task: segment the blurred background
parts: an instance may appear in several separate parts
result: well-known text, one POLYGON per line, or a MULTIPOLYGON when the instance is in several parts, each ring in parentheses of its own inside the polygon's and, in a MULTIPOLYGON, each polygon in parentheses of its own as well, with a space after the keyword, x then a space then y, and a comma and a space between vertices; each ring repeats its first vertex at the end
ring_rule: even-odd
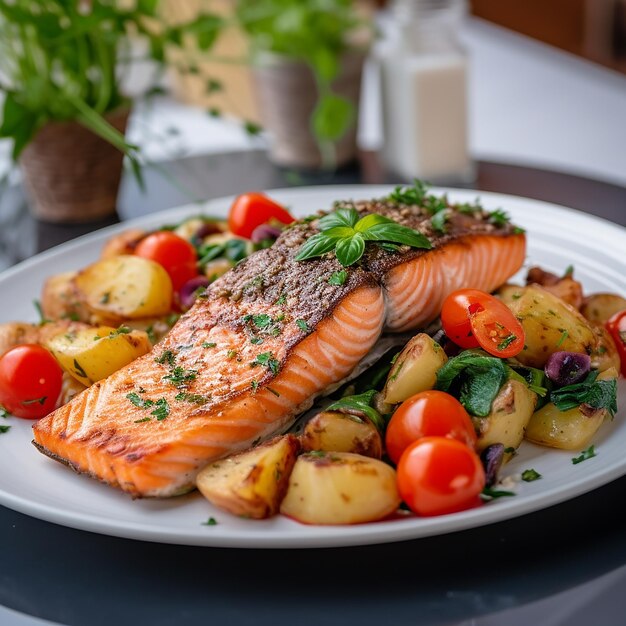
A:
POLYGON ((4 100, 0 130, 0 169, 6 186, 23 180, 34 216, 53 223, 98 220, 115 209, 123 153, 125 166, 141 185, 141 171, 148 164, 168 163, 190 156, 267 149, 270 162, 290 172, 332 172, 353 164, 365 153, 375 154, 380 167, 398 181, 421 177, 435 183, 471 185, 477 160, 490 160, 579 174, 624 187, 626 179, 626 0, 527 0, 521 3, 490 0, 111 0, 44 1, 16 0, 0 3, 0 97, 4 100))

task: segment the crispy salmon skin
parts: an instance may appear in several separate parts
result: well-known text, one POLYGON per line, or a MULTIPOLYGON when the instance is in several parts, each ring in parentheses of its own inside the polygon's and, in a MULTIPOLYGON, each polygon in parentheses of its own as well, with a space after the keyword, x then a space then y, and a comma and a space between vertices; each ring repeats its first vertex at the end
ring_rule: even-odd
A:
POLYGON ((492 224, 487 213, 449 210, 444 228, 434 228, 428 209, 382 201, 343 203, 363 215, 378 213, 423 233, 432 241, 432 249, 422 250, 402 246, 392 251, 371 244, 358 265, 343 269, 333 253, 299 263, 294 258, 302 244, 317 231, 317 219, 301 221, 286 229, 271 248, 255 253, 212 284, 153 351, 99 382, 34 425, 34 444, 41 452, 135 496, 173 496, 193 488, 196 474, 210 461, 245 448, 284 429, 322 393, 348 376, 373 346, 385 328, 393 332, 421 327, 436 318, 447 293, 464 286, 492 291, 519 269, 525 257, 525 236, 509 224, 492 224))

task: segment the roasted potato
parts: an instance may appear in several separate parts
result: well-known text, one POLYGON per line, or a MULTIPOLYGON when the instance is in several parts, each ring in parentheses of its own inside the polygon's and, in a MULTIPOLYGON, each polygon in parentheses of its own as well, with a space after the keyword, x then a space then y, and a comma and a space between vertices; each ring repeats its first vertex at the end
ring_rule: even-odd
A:
POLYGON ((583 316, 591 322, 597 324, 603 324, 611 318, 616 313, 626 309, 626 299, 616 294, 606 293, 596 293, 585 298, 580 309, 583 316))
POLYGON ((49 322, 42 325, 18 322, 9 322, 4 324, 0 324, 0 356, 10 349, 19 345, 28 344, 36 344, 45 345, 48 339, 62 332, 67 332, 74 331, 89 327, 85 324, 68 320, 57 320, 59 321, 49 322))
MULTIPOLYGON (((482 451, 491 444, 502 443, 506 450, 517 448, 523 440, 526 427, 533 414, 537 401, 537 395, 533 392, 522 382, 510 379, 503 386, 493 402, 490 414, 485 417, 471 417, 478 436, 477 447, 478 451, 482 451)), ((510 458, 510 453, 506 454, 505 459, 510 458)))
MULTIPOLYGON (((553 402, 549 402, 533 414, 528 424, 525 435, 526 439, 534 443, 551 447, 568 450, 575 450, 583 448, 589 443, 608 415, 608 411, 604 409, 593 409, 587 405, 583 405, 564 411, 560 411, 553 402)), ((612 368, 599 374, 598 380, 607 380, 617 377, 617 371, 612 368)))
POLYGON ((593 331, 596 336, 596 344, 594 350, 590 353, 591 361, 591 368, 597 369, 601 372, 611 368, 620 369, 620 358, 614 340, 606 328, 602 325, 598 325, 592 324, 593 331))
POLYGON ((171 280, 164 268, 156 262, 132 255, 121 255, 94 263, 78 273, 74 280, 77 288, 81 293, 85 303, 93 313, 106 317, 124 319, 133 319, 162 316, 168 313, 171 308, 173 290, 171 280))
POLYGON ((129 229, 119 234, 114 236, 107 241, 104 246, 101 253, 101 259, 108 259, 116 256, 133 254, 137 244, 147 235, 146 231, 139 229, 129 229))
POLYGON ((534 267, 529 269, 527 277, 527 284, 537 284, 541 286, 578 310, 583 302, 583 292, 581 283, 577 281, 569 274, 560 277, 544 270, 538 267, 534 267))
POLYGON ((350 452, 374 458, 380 458, 382 454, 382 438, 377 428, 366 418, 334 411, 324 411, 315 416, 306 424, 301 439, 302 448, 306 451, 320 450, 334 452, 350 452))
POLYGON ((381 461, 355 454, 343 452, 320 452, 307 453, 299 457, 290 476, 288 490, 280 508, 281 513, 303 523, 327 525, 334 524, 351 524, 375 521, 384 518, 396 510, 401 501, 397 490, 395 469, 381 461))
POLYGON ((151 345, 146 333, 141 331, 120 332, 114 328, 102 326, 60 333, 48 339, 45 345, 57 359, 64 370, 82 384, 87 386, 110 375, 151 349, 151 345))
POLYGON ((565 351, 589 354, 595 349, 597 340, 592 328, 585 318, 573 307, 538 285, 531 285, 524 287, 516 287, 508 285, 499 291, 500 296, 521 323, 525 332, 525 346, 522 352, 516 356, 520 363, 533 367, 542 368, 551 354, 557 351, 565 351))
POLYGON ((213 462, 199 473, 196 480, 196 486, 211 503, 235 515, 257 519, 267 518, 277 513, 288 484, 290 474, 294 465, 299 448, 298 439, 292 435, 284 435, 244 452, 213 462))
POLYGON ((81 295, 76 286, 75 279, 77 272, 68 272, 49 277, 44 284, 41 297, 41 303, 42 313, 46 319, 54 320, 65 319, 69 319, 86 322, 90 322, 90 312, 82 300, 81 295))
POLYGON ((436 382, 438 370, 446 363, 447 357, 441 346, 425 333, 420 333, 412 337, 398 356, 389 373, 383 392, 383 400, 390 405, 402 402, 414 394, 434 388, 436 382))

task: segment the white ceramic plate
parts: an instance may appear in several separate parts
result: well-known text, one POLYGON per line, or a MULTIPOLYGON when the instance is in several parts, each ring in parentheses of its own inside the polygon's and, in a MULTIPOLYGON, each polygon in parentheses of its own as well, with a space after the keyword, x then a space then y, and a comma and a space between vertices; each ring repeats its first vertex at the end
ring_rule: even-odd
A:
MULTIPOLYGON (((626 411, 620 410, 614 421, 603 426, 594 441, 598 456, 576 465, 570 461, 575 454, 522 443, 519 455, 506 466, 505 475, 514 475, 532 467, 544 477, 532 483, 519 482, 516 496, 499 499, 476 509, 452 515, 421 519, 412 518, 346 527, 304 526, 280 516, 264 521, 243 520, 215 510, 198 493, 166 500, 136 500, 72 471, 38 453, 31 444, 30 422, 10 417, 11 430, 0 437, 0 503, 31 516, 72 527, 116 536, 169 543, 229 547, 276 548, 338 546, 381 543, 447 533, 491 523, 541 509, 589 491, 626 474, 626 411), (219 522, 215 526, 202 525, 211 515, 219 522)), ((579 212, 533 200, 482 192, 481 201, 489 209, 503 208, 528 233, 528 262, 559 273, 572 263, 587 292, 608 291, 626 294, 626 229, 579 212)), ((12 320, 37 320, 33 306, 46 276, 82 267, 96 259, 107 237, 131 226, 151 228, 199 213, 199 206, 187 206, 121 224, 72 241, 24 262, 0 276, 0 322, 12 320)), ((296 215, 306 215, 318 209, 327 209, 335 199, 382 197, 390 191, 388 186, 338 186, 271 191, 269 195, 290 207, 296 215)), ((202 209, 208 214, 225 215, 231 201, 230 197, 209 202, 202 209)), ((474 201, 477 192, 448 190, 453 201, 474 201)), ((626 402, 626 384, 620 380, 619 394, 620 406, 626 402)))

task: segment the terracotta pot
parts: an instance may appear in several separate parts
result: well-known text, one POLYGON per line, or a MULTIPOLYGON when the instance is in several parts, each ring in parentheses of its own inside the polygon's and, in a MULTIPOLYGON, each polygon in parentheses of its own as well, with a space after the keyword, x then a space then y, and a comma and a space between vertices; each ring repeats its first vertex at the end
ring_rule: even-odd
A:
MULTIPOLYGON (((263 125, 271 133, 270 157, 274 163, 287 167, 310 169, 318 169, 324 165, 318 143, 311 130, 311 117, 318 99, 318 90, 312 70, 303 63, 278 55, 265 53, 258 57, 252 72, 263 125)), ((363 66, 365 54, 357 51, 344 55, 339 73, 332 86, 333 92, 344 97, 353 103, 358 111, 363 66)), ((352 160, 356 154, 357 114, 352 127, 334 144, 336 159, 335 166, 338 167, 352 160)))
MULTIPOLYGON (((23 151, 20 160, 25 187, 30 200, 30 207, 35 217, 44 221, 72 223, 94 221, 115 213, 122 168, 123 154, 116 148, 78 123, 73 122, 51 122, 45 125, 23 151)), ((129 112, 125 109, 106 116, 107 121, 119 131, 125 133, 129 112)))

